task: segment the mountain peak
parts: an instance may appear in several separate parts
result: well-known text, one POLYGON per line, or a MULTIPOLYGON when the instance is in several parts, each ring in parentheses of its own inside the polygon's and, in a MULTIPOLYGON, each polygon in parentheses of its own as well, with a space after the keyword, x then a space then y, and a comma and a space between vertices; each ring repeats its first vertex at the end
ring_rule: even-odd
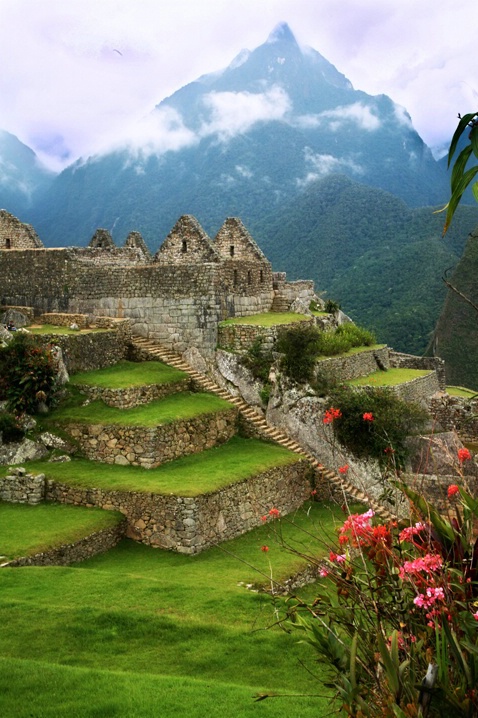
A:
POLYGON ((267 43, 270 44, 278 42, 286 42, 290 43, 297 44, 297 42, 294 35, 290 29, 289 25, 285 22, 281 22, 277 24, 270 34, 267 40, 267 43))

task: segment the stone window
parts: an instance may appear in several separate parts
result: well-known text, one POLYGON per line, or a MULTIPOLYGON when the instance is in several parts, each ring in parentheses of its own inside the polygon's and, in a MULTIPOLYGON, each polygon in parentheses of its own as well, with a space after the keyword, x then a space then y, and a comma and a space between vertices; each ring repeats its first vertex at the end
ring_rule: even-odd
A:
POLYGON ((252 274, 251 270, 248 270, 247 277, 248 285, 251 285, 252 283, 252 274))
POLYGON ((181 248, 182 253, 187 253, 188 249, 187 246, 187 242, 186 240, 182 240, 182 250, 181 248))
POLYGON ((260 283, 262 284, 264 281, 263 271, 261 268, 260 273, 260 283))
POLYGON ((11 247, 11 240, 10 238, 6 238, 5 241, 5 247, 6 249, 10 249, 11 247))
POLYGON ((230 248, 230 256, 233 257, 234 257, 234 253, 235 249, 234 245, 231 245, 230 248))

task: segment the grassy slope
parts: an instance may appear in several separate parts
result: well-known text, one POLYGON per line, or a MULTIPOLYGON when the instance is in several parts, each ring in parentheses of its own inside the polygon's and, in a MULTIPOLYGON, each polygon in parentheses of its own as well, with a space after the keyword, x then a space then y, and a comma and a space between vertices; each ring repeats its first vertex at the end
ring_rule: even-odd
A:
MULTIPOLYGON (((147 469, 131 466, 119 466, 78 459, 71 462, 30 462, 26 465, 29 471, 46 473, 47 477, 74 486, 115 490, 133 491, 192 496, 210 492, 250 477, 274 467, 287 465, 300 460, 299 456, 280 446, 253 439, 245 439, 235 437, 227 443, 203 452, 166 463, 154 469, 147 469)), ((0 476, 7 470, 0 467, 0 476)))
POLYGON ((70 377, 70 383, 75 384, 84 384, 114 389, 156 384, 162 384, 176 382, 187 378, 187 374, 175 368, 158 361, 133 362, 127 361, 121 361, 116 364, 99 370, 79 373, 70 377))
POLYGON ((85 507, 44 503, 37 506, 5 503, 0 502, 0 533, 1 537, 0 550, 1 554, 10 559, 34 554, 42 551, 49 547, 69 543, 84 537, 92 533, 112 526, 122 519, 122 515, 116 512, 110 512, 95 508, 89 509, 85 507))
MULTIPOLYGON (((303 659, 315 675, 318 671, 311 649, 298 645, 299 634, 289 635, 277 629, 263 630, 274 622, 274 602, 270 597, 248 591, 243 584, 258 581, 266 582, 272 568, 274 576, 289 575, 299 564, 274 540, 277 530, 297 545, 310 540, 291 525, 292 516, 278 522, 272 521, 242 537, 194 557, 159 551, 126 540, 113 550, 75 567, 7 569, 0 572, 0 624, 2 628, 2 657, 0 675, 0 708, 4 715, 45 717, 136 716, 245 716, 260 715, 284 718, 294 715, 310 718, 329 713, 327 702, 324 698, 277 698, 254 704, 253 694, 263 691, 321 694, 325 691, 300 663, 303 659), (267 554, 260 550, 265 543, 271 548, 267 554)), ((332 531, 334 522, 330 508, 315 504, 296 513, 297 522, 323 538, 332 531)))
POLYGON ((243 317, 239 317, 228 319, 222 322, 221 325, 225 326, 233 324, 246 325, 250 325, 267 327, 304 321, 310 319, 306 315, 289 312, 285 313, 273 312, 259 314, 243 317))
POLYGON ((427 375, 431 373, 429 370, 420 370, 396 368, 392 368, 385 371, 379 370, 368 375, 345 382, 348 384, 354 386, 372 385, 373 386, 395 386, 427 375))
POLYGON ((96 401, 84 406, 73 406, 61 408, 51 415, 50 421, 69 422, 77 422, 108 425, 113 424, 124 426, 135 426, 154 427, 160 425, 188 419, 204 414, 222 411, 233 408, 230 403, 212 394, 183 392, 169 396, 163 399, 153 401, 148 404, 126 409, 122 409, 107 406, 100 401, 96 401))

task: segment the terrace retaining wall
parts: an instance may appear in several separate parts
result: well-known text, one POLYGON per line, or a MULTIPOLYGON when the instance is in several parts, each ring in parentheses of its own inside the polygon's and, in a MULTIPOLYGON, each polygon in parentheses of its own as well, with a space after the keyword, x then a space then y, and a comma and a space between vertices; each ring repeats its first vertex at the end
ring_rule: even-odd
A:
POLYGON ((112 491, 94 488, 82 489, 47 479, 47 498, 63 503, 100 507, 107 510, 118 510, 127 516, 128 526, 127 535, 135 540, 146 544, 187 554, 195 554, 219 542, 236 537, 263 523, 262 518, 273 507, 286 514, 300 507, 310 495, 311 487, 309 480, 310 466, 306 460, 299 460, 293 464, 268 470, 242 482, 235 483, 216 492, 195 497, 186 497, 134 492, 112 491))
MULTIPOLYGON (((256 339, 261 339, 263 352, 268 351, 273 349, 277 340, 278 334, 282 331, 296 327, 299 322, 284 324, 280 324, 268 327, 242 323, 223 324, 218 326, 218 346, 223 349, 230 351, 244 351, 250 348, 256 339)), ((306 317, 305 314, 303 322, 316 324, 313 317, 306 317)), ((244 318, 244 323, 248 320, 244 318)))
POLYGON ((161 464, 191 454, 198 453, 227 441, 235 435, 237 426, 237 409, 232 408, 226 410, 202 415, 189 419, 151 427, 90 424, 75 422, 68 423, 67 431, 78 444, 81 450, 88 459, 112 464, 141 466, 145 468, 153 468, 161 464))
POLYGON ((346 381, 368 375, 380 369, 387 369, 390 367, 388 347, 378 347, 364 350, 356 353, 322 359, 316 362, 316 373, 325 373, 335 377, 341 381, 346 381))
POLYGON ((91 400, 100 400, 109 406, 124 409, 146 404, 173 394, 192 390, 192 384, 190 378, 186 377, 185 379, 175 382, 170 382, 162 384, 146 385, 117 389, 108 388, 83 384, 75 384, 76 387, 91 400))

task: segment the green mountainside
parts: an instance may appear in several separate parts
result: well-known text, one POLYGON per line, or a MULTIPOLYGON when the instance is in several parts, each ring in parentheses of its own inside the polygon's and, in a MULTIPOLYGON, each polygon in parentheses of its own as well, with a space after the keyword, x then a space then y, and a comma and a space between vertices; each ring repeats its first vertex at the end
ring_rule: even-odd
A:
MULTIPOLYGON (((463 386, 478 390, 478 311, 475 310, 454 292, 449 289, 440 315, 429 351, 443 358, 446 362, 447 382, 452 385, 463 386)), ((450 278, 450 282, 476 305, 478 301, 478 286, 477 282, 478 264, 478 229, 469 236, 462 256, 450 278)))

